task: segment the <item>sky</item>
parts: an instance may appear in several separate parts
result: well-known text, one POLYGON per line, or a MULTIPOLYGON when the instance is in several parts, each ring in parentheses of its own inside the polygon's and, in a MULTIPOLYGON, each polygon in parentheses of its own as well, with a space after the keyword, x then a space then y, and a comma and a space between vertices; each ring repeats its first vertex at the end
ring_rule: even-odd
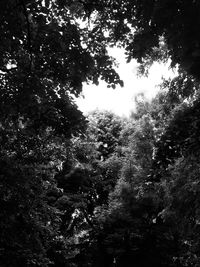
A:
POLYGON ((112 111, 118 115, 128 117, 132 111, 135 107, 135 102, 134 100, 138 93, 144 93, 145 97, 150 100, 154 97, 159 90, 159 85, 162 81, 162 77, 167 78, 175 76, 175 73, 169 69, 169 64, 163 65, 165 64, 154 63, 149 72, 148 77, 138 77, 137 72, 138 63, 133 59, 130 63, 126 63, 125 55, 124 54, 124 50, 119 48, 109 48, 108 53, 116 59, 119 64, 118 68, 116 69, 124 83, 124 87, 117 86, 116 89, 108 88, 106 82, 100 81, 98 86, 91 84, 84 84, 83 89, 82 96, 75 100, 79 108, 84 114, 95 109, 112 111))

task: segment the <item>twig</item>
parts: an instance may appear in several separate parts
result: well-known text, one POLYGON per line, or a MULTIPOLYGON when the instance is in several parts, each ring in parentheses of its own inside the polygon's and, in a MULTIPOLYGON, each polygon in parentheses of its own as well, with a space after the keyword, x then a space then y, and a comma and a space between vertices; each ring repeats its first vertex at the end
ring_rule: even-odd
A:
POLYGON ((23 0, 21 0, 21 3, 23 7, 24 13, 25 19, 26 17, 27 29, 27 38, 29 50, 30 60, 30 71, 32 68, 33 56, 32 51, 31 36, 31 32, 29 19, 27 11, 26 6, 23 0))

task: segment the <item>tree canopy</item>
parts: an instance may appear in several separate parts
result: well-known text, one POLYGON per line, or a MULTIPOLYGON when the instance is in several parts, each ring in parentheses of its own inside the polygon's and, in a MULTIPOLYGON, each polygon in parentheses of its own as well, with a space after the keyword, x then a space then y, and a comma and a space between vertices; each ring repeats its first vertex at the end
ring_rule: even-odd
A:
POLYGON ((0 7, 0 176, 0 263, 1 267, 80 267, 96 266, 103 267, 121 266, 154 267, 198 267, 200 263, 199 242, 200 207, 199 196, 199 134, 200 130, 199 115, 199 84, 200 46, 199 23, 200 3, 196 1, 176 0, 134 0, 130 1, 116 0, 36 0, 1 0, 0 7), (178 67, 178 75, 174 79, 164 80, 159 94, 150 102, 140 96, 136 102, 136 108, 129 119, 123 119, 108 111, 93 111, 85 117, 76 105, 73 99, 81 94, 83 82, 98 84, 100 78, 113 88, 123 84, 115 69, 115 60, 109 56, 107 50, 109 46, 119 46, 125 48, 127 60, 136 59, 140 64, 140 74, 148 74, 148 69, 155 61, 164 62, 171 60, 171 67, 178 67))

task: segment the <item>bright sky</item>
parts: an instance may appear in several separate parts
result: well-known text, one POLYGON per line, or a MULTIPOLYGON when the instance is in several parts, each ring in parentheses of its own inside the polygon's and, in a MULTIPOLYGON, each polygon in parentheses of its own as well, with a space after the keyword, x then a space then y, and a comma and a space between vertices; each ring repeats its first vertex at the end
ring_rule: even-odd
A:
POLYGON ((119 64, 117 71, 124 82, 124 87, 118 86, 116 89, 108 88, 105 82, 101 81, 98 86, 91 84, 90 85, 84 84, 83 89, 83 96, 78 98, 76 102, 80 110, 86 113, 95 109, 110 110, 121 116, 129 116, 131 111, 134 110, 135 104, 134 100, 136 95, 139 93, 144 93, 145 97, 150 100, 155 96, 159 89, 158 85, 162 82, 162 77, 166 78, 171 77, 175 75, 170 69, 169 71, 169 66, 163 65, 156 63, 150 69, 148 77, 137 77, 137 62, 134 60, 127 64, 123 50, 118 48, 113 48, 108 51, 111 56, 115 57, 119 64))

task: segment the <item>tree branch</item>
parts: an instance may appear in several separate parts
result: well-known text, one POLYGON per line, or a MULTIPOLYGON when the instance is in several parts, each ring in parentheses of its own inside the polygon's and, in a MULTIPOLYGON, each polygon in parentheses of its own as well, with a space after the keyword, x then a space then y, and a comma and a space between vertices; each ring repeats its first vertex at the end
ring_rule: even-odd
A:
POLYGON ((33 57, 32 50, 31 35, 31 29, 29 20, 28 13, 26 7, 26 6, 23 0, 21 0, 21 3, 23 7, 24 15, 26 19, 27 29, 27 40, 29 49, 30 61, 30 70, 32 70, 33 57))

